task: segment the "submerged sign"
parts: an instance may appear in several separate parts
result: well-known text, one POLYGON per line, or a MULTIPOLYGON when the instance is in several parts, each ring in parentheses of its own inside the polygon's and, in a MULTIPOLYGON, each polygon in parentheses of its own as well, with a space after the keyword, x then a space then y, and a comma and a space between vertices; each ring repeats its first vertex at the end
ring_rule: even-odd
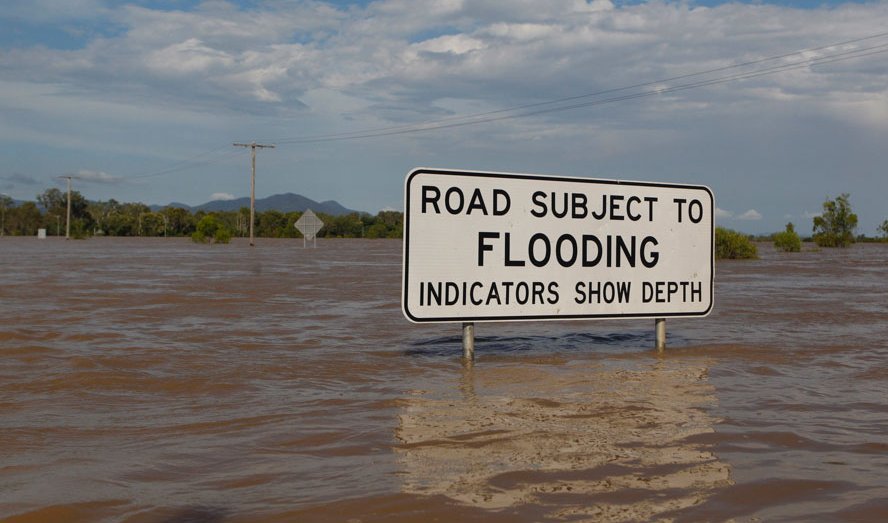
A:
POLYGON ((516 174, 416 169, 406 177, 402 307, 405 316, 413 322, 452 322, 590 318, 706 316, 713 306, 713 194, 704 186, 585 179, 516 174))

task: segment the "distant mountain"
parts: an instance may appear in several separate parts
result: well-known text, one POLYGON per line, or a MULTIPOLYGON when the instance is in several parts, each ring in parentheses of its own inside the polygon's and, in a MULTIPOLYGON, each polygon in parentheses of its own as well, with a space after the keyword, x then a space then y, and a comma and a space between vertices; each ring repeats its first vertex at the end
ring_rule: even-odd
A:
MULTIPOLYGON (((359 212, 347 208, 332 200, 318 202, 298 194, 288 193, 256 199, 255 207, 258 212, 264 212, 270 210, 276 210, 284 213, 297 211, 302 212, 309 208, 316 212, 324 213, 336 216, 359 212)), ((183 208, 193 212, 201 210, 208 211, 236 211, 243 207, 249 207, 250 203, 249 196, 230 200, 215 200, 193 207, 179 203, 172 203, 168 206, 183 208)), ((166 206, 152 206, 152 210, 158 210, 166 206)))

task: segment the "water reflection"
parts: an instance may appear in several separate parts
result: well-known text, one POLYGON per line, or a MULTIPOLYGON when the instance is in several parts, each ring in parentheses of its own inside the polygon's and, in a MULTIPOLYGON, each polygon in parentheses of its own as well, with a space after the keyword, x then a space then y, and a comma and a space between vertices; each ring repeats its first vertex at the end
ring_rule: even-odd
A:
POLYGON ((403 473, 403 489, 410 494, 443 495, 464 504, 491 510, 518 508, 539 513, 541 517, 623 520, 646 520, 665 513, 699 504, 720 488, 731 484, 729 467, 719 461, 706 444, 689 442, 689 437, 713 431, 714 420, 703 409, 715 402, 713 387, 707 381, 707 364, 697 361, 606 362, 581 359, 556 365, 515 362, 464 366, 458 382, 449 390, 415 392, 403 403, 396 435, 401 444, 395 448, 403 473))

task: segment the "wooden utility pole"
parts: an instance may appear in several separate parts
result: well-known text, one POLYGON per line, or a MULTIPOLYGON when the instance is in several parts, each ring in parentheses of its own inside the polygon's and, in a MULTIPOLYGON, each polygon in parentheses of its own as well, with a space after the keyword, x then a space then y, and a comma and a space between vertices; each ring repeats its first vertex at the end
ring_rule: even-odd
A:
POLYGON ((70 232, 71 210, 71 186, 72 176, 59 176, 58 178, 62 178, 67 179, 67 208, 66 231, 66 240, 70 239, 70 232))
POLYGON ((275 145, 269 144, 258 144, 255 142, 250 143, 233 143, 233 146, 240 147, 249 147, 251 150, 252 172, 251 179, 250 215, 250 247, 254 246, 255 196, 256 155, 256 148, 275 148, 275 145))

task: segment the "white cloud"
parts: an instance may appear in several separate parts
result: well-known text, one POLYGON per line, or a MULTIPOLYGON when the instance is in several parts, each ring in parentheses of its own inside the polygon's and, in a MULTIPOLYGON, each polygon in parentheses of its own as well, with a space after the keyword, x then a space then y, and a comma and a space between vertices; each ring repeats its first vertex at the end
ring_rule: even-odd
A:
MULTIPOLYGON (((564 110, 425 133, 360 141, 320 143, 315 147, 283 146, 262 158, 261 188, 296 191, 292 165, 300 162, 300 172, 323 174, 305 182, 321 197, 354 201, 357 208, 380 208, 401 192, 401 173, 418 164, 437 163, 441 166, 707 184, 728 208, 755 207, 755 214, 716 209, 717 219, 777 219, 789 208, 802 209, 839 190, 853 193, 862 228, 869 214, 884 213, 878 195, 888 191, 883 166, 888 162, 882 138, 888 125, 888 53, 670 92, 677 85, 714 80, 755 69, 749 67, 671 81, 660 80, 880 33, 888 26, 888 2, 843 3, 832 7, 796 9, 768 3, 727 2, 712 8, 695 7, 696 2, 612 2, 608 0, 513 0, 382 0, 347 5, 311 1, 231 3, 220 1, 174 3, 178 9, 143 7, 169 4, 41 0, 37 10, 28 5, 0 12, 0 25, 14 27, 24 12, 43 11, 39 22, 85 26, 73 49, 55 49, 52 45, 8 44, 0 53, 0 142, 0 150, 18 162, 9 168, 43 179, 96 161, 85 151, 109 153, 102 169, 127 175, 158 170, 184 160, 183 176, 153 178, 142 189, 163 202, 171 194, 201 204, 206 184, 181 181, 184 176, 225 181, 214 187, 237 193, 244 162, 235 158, 230 179, 222 158, 198 155, 236 141, 297 138, 396 126, 486 112, 499 119, 503 108, 525 106, 529 113, 552 108, 549 100, 574 97, 564 110), (54 149, 51 166, 42 158, 31 160, 11 149, 24 144, 40 150, 54 149), (662 95, 636 97, 657 87, 662 95)), ((888 37, 817 51, 817 55, 888 43, 888 37)), ((788 57, 763 64, 765 68, 799 59, 788 57)), ((118 194, 118 200, 150 197, 118 194)))
POLYGON ((740 220, 751 221, 757 221, 763 218, 762 214, 754 209, 750 209, 736 217, 740 220))
MULTIPOLYGON (((573 95, 674 76, 823 43, 823 33, 835 42, 881 31, 888 14, 888 5, 842 6, 835 9, 798 10, 731 4, 700 10, 683 3, 655 3, 617 8, 609 1, 584 2, 576 0, 508 2, 508 8, 495 2, 413 2, 405 9, 402 0, 381 0, 363 8, 342 9, 310 3, 269 4, 259 9, 241 10, 222 2, 208 2, 193 11, 165 11, 133 6, 115 8, 109 18, 125 28, 119 35, 98 39, 79 50, 15 49, 0 59, 10 76, 47 80, 100 92, 112 89, 117 96, 143 96, 146 92, 184 103, 216 99, 244 111, 258 110, 242 98, 281 110, 299 107, 297 100, 308 89, 334 86, 346 93, 359 94, 369 102, 385 100, 420 110, 442 97, 491 99, 506 104, 573 95), (761 27, 771 28, 767 38, 761 38, 761 27), (432 36, 413 40, 426 32, 432 36)), ((712 98, 710 111, 723 110, 743 100, 773 103, 797 101, 817 110, 874 123, 885 121, 884 70, 856 70, 854 79, 832 74, 828 68, 807 68, 687 95, 682 93, 656 103, 657 111, 668 111, 690 98, 701 104, 712 98)))
POLYGON ((733 217, 733 213, 730 211, 726 210, 716 207, 715 212, 715 218, 718 219, 728 219, 733 217))
POLYGON ((109 184, 120 183, 123 179, 119 176, 114 176, 104 172, 84 169, 81 169, 71 176, 78 180, 96 183, 109 184))
POLYGON ((429 39, 418 43, 413 46, 415 50, 419 52, 442 53, 450 53, 455 55, 459 55, 482 49, 485 45, 481 40, 464 35, 445 35, 440 37, 429 39))
POLYGON ((210 201, 226 201, 233 200, 236 198, 233 194, 221 192, 217 192, 210 195, 210 201))
POLYGON ((176 43, 149 53, 146 58, 146 65, 158 73, 165 73, 169 72, 177 74, 206 73, 215 68, 223 70, 233 65, 234 61, 231 56, 223 51, 212 49, 196 38, 190 38, 183 42, 176 43))

